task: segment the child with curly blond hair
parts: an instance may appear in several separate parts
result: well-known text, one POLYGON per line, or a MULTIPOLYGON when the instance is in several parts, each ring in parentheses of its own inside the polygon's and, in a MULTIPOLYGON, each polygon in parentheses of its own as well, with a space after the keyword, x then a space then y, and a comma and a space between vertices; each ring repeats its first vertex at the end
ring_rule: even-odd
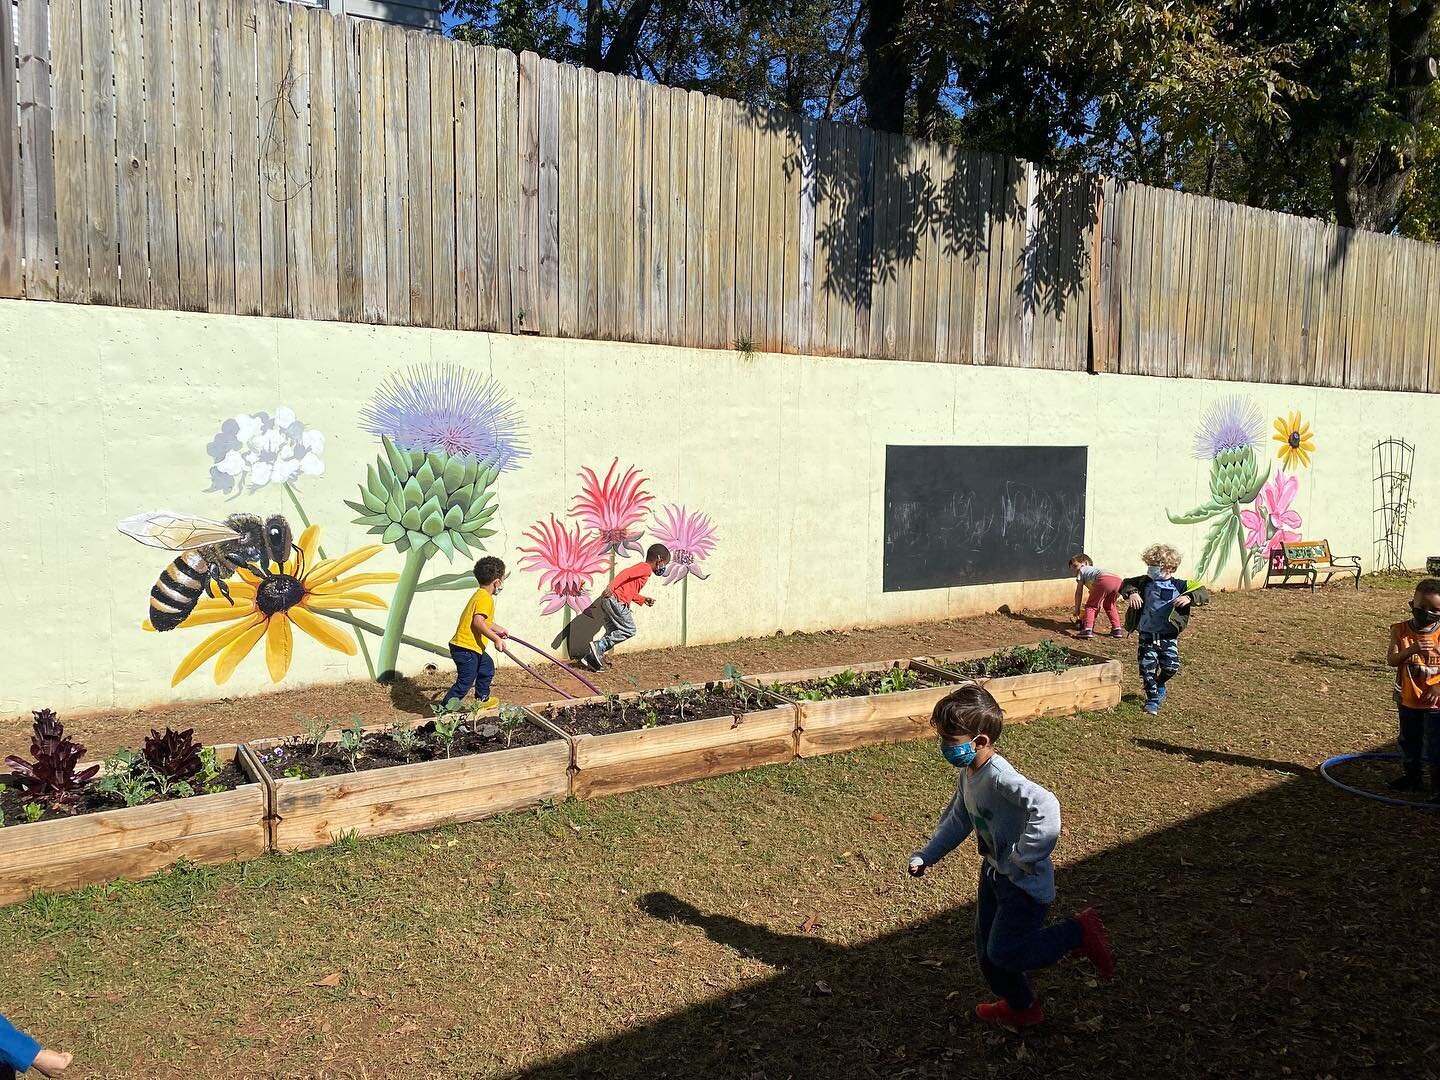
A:
POLYGON ((1168 683, 1180 670, 1178 638, 1188 625, 1192 607, 1207 604, 1210 596, 1201 582, 1174 578, 1182 559, 1179 550, 1167 544, 1152 544, 1141 555, 1147 566, 1147 574, 1128 579, 1121 584, 1120 595, 1127 602, 1126 632, 1138 632, 1137 660, 1145 693, 1144 712, 1157 716, 1166 698, 1168 683))

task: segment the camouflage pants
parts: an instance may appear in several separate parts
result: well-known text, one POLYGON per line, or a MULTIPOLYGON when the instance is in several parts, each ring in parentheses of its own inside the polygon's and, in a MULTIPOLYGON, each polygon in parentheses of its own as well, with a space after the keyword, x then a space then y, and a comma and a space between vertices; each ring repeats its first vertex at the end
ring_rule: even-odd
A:
POLYGON ((1142 632, 1138 636, 1139 640, 1137 658, 1147 702, 1158 701, 1160 689, 1181 669, 1177 638, 1142 632))

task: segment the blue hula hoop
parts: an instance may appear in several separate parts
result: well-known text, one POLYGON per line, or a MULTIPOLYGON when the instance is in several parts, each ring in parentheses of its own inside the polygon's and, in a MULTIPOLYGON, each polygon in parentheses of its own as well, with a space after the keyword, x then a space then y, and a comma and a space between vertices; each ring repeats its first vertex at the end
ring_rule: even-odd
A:
POLYGON ((1337 755, 1326 760, 1319 767, 1320 774, 1330 783, 1343 790, 1362 797, 1390 805, 1431 810, 1440 809, 1440 804, 1424 803, 1396 798, 1364 790, 1344 783, 1329 774, 1329 767, 1336 764, 1351 761, 1375 760, 1392 761, 1402 761, 1401 755, 1394 753, 1369 752, 1337 755))

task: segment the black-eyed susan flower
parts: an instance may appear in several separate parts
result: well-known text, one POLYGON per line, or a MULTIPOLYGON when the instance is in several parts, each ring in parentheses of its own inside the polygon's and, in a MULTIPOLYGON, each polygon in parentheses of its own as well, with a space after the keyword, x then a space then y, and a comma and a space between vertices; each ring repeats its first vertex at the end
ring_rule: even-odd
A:
POLYGON ((386 601, 371 593, 360 591, 363 587, 396 582, 398 573, 345 574, 383 550, 383 545, 371 545, 334 559, 318 559, 320 526, 312 525, 298 538, 297 551, 275 572, 262 577, 243 567, 238 572, 240 580, 229 585, 233 604, 220 597, 203 599, 179 628, 224 622, 229 624, 198 643, 182 661, 173 676, 172 687, 186 678, 215 657, 214 677, 217 684, 225 684, 248 653, 264 638, 267 669, 273 681, 281 681, 291 665, 295 626, 324 646, 347 655, 357 654, 356 642, 331 621, 316 612, 337 609, 386 609, 386 601))
POLYGON ((1291 411, 1288 416, 1275 418, 1273 425, 1275 430, 1273 440, 1280 444, 1277 454, 1286 470, 1295 471, 1297 464, 1301 467, 1310 467, 1310 457, 1315 451, 1311 428, 1298 411, 1291 411))

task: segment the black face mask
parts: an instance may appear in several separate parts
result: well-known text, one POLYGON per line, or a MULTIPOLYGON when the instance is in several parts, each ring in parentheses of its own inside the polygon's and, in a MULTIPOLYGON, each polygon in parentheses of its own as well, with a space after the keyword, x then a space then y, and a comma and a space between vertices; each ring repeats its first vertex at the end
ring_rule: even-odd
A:
POLYGON ((1440 613, 1433 612, 1423 608, 1417 607, 1412 605, 1411 608, 1414 625, 1421 629, 1428 629, 1440 622, 1440 613))

